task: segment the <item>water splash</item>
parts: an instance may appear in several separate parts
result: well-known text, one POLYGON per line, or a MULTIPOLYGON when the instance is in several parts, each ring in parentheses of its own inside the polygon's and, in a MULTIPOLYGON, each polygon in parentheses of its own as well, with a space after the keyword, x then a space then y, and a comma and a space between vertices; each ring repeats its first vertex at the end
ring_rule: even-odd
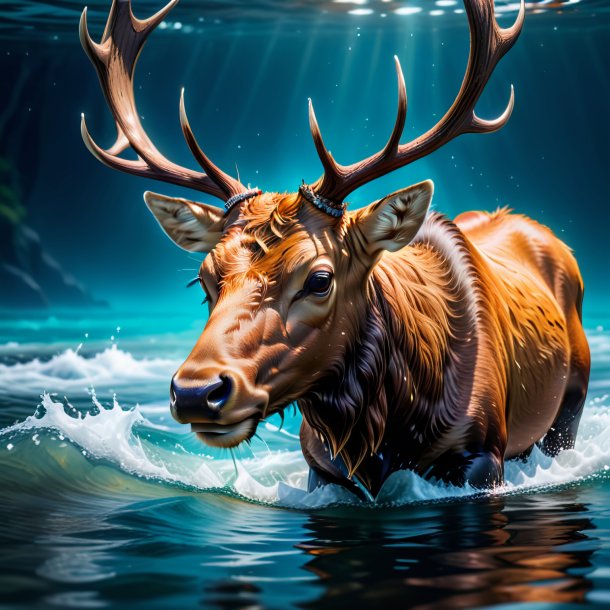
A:
MULTIPOLYGON (((2 451, 18 451, 20 444, 53 433, 79 447, 87 460, 109 462, 128 475, 155 480, 162 484, 180 484, 199 491, 215 491, 236 495, 251 501, 293 508, 321 508, 329 505, 360 503, 354 496, 342 488, 331 486, 310 493, 306 492, 307 466, 300 451, 273 450, 237 462, 237 476, 232 460, 198 455, 185 449, 171 451, 150 440, 156 427, 143 416, 139 408, 123 409, 117 402, 110 408, 100 407, 97 413, 80 414, 67 411, 64 405, 45 393, 42 400, 44 414, 38 417, 34 415, 1 431, 2 451)), ((610 409, 606 407, 589 407, 581 425, 581 433, 574 449, 562 452, 554 461, 536 449, 526 462, 509 462, 506 467, 506 484, 490 493, 496 494, 511 493, 541 488, 550 488, 579 481, 610 468, 610 409)), ((379 506, 398 505, 472 496, 481 493, 467 486, 463 488, 427 481, 411 472, 400 472, 393 475, 385 484, 376 502, 379 506)), ((269 445, 274 446, 273 434, 266 439, 269 445)), ((71 468, 67 463, 66 476, 71 476, 71 468)))
MULTIPOLYGON (((259 426, 260 445, 251 456, 238 453, 236 466, 228 452, 219 453, 203 446, 183 427, 168 420, 166 402, 155 400, 162 393, 177 362, 165 359, 139 359, 114 345, 88 358, 73 350, 67 350, 46 361, 36 359, 11 365, 0 365, 0 391, 29 394, 54 389, 81 395, 86 387, 95 386, 100 394, 120 388, 141 396, 144 405, 124 409, 115 398, 105 407, 91 388, 87 397, 89 409, 77 409, 46 392, 42 396, 42 408, 35 414, 0 431, 0 456, 10 454, 13 461, 27 446, 27 460, 45 459, 44 452, 49 443, 56 443, 55 452, 65 449, 62 477, 78 477, 82 464, 73 463, 76 455, 92 465, 103 463, 128 478, 146 479, 163 488, 177 485, 197 493, 201 491, 234 495, 253 502, 300 509, 314 509, 339 504, 361 504, 352 494, 336 485, 310 492, 306 492, 308 469, 298 443, 299 415, 287 415, 285 428, 280 428, 271 421, 259 426)), ((535 449, 527 462, 507 462, 506 483, 491 494, 520 493, 535 489, 551 489, 606 473, 610 467, 610 407, 608 403, 607 365, 610 360, 610 337, 601 328, 590 334, 592 353, 596 364, 588 405, 583 416, 575 448, 562 453, 554 460, 535 449)), ((482 492, 467 487, 461 488, 425 480, 411 472, 394 473, 386 483, 376 501, 377 506, 398 505, 469 497, 482 492)))
POLYGON ((129 384, 135 381, 139 383, 158 381, 165 383, 172 371, 179 365, 178 361, 157 358, 153 359, 136 359, 128 352, 121 350, 114 344, 90 358, 85 357, 77 350, 68 349, 44 362, 37 358, 25 362, 10 365, 0 364, 0 393, 38 394, 46 390, 61 391, 80 390, 85 386, 92 385, 100 388, 111 385, 116 387, 129 384))

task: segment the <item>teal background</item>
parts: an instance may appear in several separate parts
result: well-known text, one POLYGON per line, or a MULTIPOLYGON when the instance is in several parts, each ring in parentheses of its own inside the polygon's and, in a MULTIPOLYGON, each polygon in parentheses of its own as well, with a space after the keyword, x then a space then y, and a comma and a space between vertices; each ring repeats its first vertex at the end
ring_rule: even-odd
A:
MULTIPOLYGON (((196 167, 182 138, 178 120, 179 90, 185 85, 187 110, 199 142, 217 164, 232 173, 237 163, 242 180, 265 190, 295 191, 302 178, 313 182, 322 171, 308 130, 307 99, 311 96, 328 146, 340 162, 350 163, 382 148, 394 123, 397 91, 392 56, 398 54, 405 74, 409 105, 404 141, 422 133, 443 115, 456 95, 464 72, 469 47, 466 15, 452 13, 459 5, 444 9, 444 15, 430 16, 426 2, 421 13, 409 16, 392 13, 406 4, 371 2, 372 16, 346 13, 366 5, 331 3, 226 5, 182 2, 170 15, 167 27, 154 33, 142 55, 136 79, 137 98, 144 125, 165 155, 181 164, 196 167)), ((354 207, 365 205, 396 189, 429 177, 436 183, 434 207, 452 217, 467 209, 492 209, 505 204, 548 225, 574 249, 585 279, 587 314, 606 313, 609 295, 607 226, 610 220, 608 171, 610 167, 608 113, 610 56, 606 49, 609 15, 605 2, 584 2, 537 14, 530 10, 520 41, 500 63, 477 108, 481 117, 494 117, 503 110, 514 82, 517 104, 510 122, 499 134, 462 136, 431 156, 361 188, 350 197, 354 207)), ((141 200, 146 189, 214 202, 213 198, 118 173, 98 164, 83 147, 79 130, 80 112, 85 112, 91 133, 100 145, 109 146, 114 137, 114 127, 92 68, 76 39, 78 7, 62 5, 53 30, 37 23, 38 15, 16 22, 7 19, 2 68, 8 83, 30 75, 11 119, 30 122, 27 138, 11 147, 27 189, 28 222, 43 236, 48 249, 96 294, 116 306, 149 310, 170 306, 191 316, 196 298, 181 291, 186 277, 180 270, 198 265, 164 238, 141 200), (19 29, 25 23, 35 29, 19 29)), ((97 1, 89 6, 91 35, 99 38, 107 5, 97 1)), ((159 8, 158 3, 138 2, 133 10, 142 17, 159 8)), ((499 15, 501 25, 511 25, 515 11, 499 15)))

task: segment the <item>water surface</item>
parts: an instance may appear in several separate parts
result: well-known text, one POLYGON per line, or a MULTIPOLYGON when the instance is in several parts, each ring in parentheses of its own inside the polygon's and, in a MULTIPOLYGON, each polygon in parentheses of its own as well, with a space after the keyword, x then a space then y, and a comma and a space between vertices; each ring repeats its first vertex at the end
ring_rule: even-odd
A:
POLYGON ((104 315, 6 318, 0 326, 0 475, 3 492, 0 502, 0 587, 8 607, 176 607, 182 604, 224 608, 355 607, 484 607, 500 603, 566 603, 608 607, 610 416, 610 332, 601 324, 589 330, 594 366, 591 388, 576 447, 552 461, 536 451, 527 462, 508 464, 506 485, 489 495, 427 482, 411 473, 400 473, 389 480, 375 504, 364 504, 342 489, 333 487, 306 493, 307 470, 297 439, 300 415, 290 413, 282 430, 278 418, 261 425, 251 448, 238 448, 236 462, 227 451, 207 448, 168 416, 167 383, 197 331, 184 320, 183 332, 159 332, 163 319, 108 312, 104 315))

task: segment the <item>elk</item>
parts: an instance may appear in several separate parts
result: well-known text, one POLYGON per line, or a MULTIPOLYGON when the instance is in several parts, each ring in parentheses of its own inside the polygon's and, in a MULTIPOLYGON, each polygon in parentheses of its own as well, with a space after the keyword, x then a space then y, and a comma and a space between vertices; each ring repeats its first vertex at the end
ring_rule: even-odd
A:
POLYGON ((583 284, 573 253, 548 228, 509 210, 466 212, 453 220, 430 210, 433 182, 425 181, 393 193, 360 209, 349 211, 345 200, 356 188, 434 152, 462 133, 493 133, 508 123, 514 104, 513 88, 505 111, 493 121, 478 117, 474 109, 498 61, 513 46, 521 31, 525 13, 523 0, 515 24, 503 30, 495 21, 493 0, 464 0, 470 31, 470 51, 464 79, 453 104, 435 126, 409 143, 400 143, 407 110, 405 83, 397 57, 398 109, 394 128, 384 149, 355 164, 339 165, 326 147, 310 100, 308 121, 324 172, 318 180, 291 193, 274 193, 248 188, 219 169, 199 147, 187 118, 183 94, 180 100, 180 123, 187 143, 203 173, 179 166, 164 157, 150 140, 139 119, 133 92, 134 69, 145 41, 177 1, 144 21, 133 17, 130 0, 114 0, 101 42, 95 44, 88 32, 85 8, 79 25, 82 44, 94 66, 119 134, 110 149, 100 148, 90 136, 83 116, 81 130, 85 144, 97 159, 111 168, 196 190, 224 201, 224 208, 146 191, 144 200, 167 235, 184 250, 206 254, 197 275, 209 303, 209 317, 199 340, 170 383, 171 414, 209 445, 230 448, 250 439, 261 421, 295 403, 302 413, 301 446, 310 470, 309 489, 331 483, 343 485, 361 497, 374 497, 391 473, 410 468, 424 477, 486 489, 502 483, 504 460, 526 455, 537 442, 549 456, 573 445, 587 390, 590 356, 581 320, 583 284), (129 146, 138 155, 135 160, 119 156, 129 146))

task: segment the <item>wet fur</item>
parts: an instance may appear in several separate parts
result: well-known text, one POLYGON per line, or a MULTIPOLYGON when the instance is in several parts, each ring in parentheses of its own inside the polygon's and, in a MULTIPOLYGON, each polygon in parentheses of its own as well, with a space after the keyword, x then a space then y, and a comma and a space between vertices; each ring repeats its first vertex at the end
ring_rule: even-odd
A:
MULTIPOLYGON (((357 490, 354 479, 375 496, 390 473, 405 468, 460 484, 472 479, 484 486, 502 480, 503 459, 526 451, 549 430, 536 430, 529 440, 509 439, 512 427, 520 435, 521 417, 528 413, 527 395, 541 373, 538 355, 546 376, 560 375, 559 361, 570 360, 570 351, 562 317, 572 317, 573 332, 580 332, 575 350, 582 361, 576 368, 577 394, 582 399, 569 423, 577 425, 588 376, 588 351, 579 320, 583 286, 569 250, 561 244, 564 260, 543 267, 541 275, 553 293, 527 306, 523 286, 496 279, 487 259, 468 239, 458 225, 437 214, 431 214, 414 243, 397 254, 384 256, 370 277, 367 303, 358 333, 341 362, 298 403, 305 419, 301 434, 304 453, 319 482, 337 482, 357 490), (538 310, 531 317, 527 308, 538 310)), ((559 244, 546 228, 502 210, 494 214, 475 213, 479 229, 486 224, 507 225, 507 219, 525 225, 525 230, 538 230, 559 244)), ((561 418, 560 401, 555 405, 534 407, 558 412, 556 420, 561 418)), ((531 242, 542 258, 549 257, 539 240, 531 242)), ((562 448, 574 441, 566 435, 562 448)), ((464 227, 477 237, 466 221, 464 227)))
MULTIPOLYGON (((250 409, 254 394, 267 405, 259 416, 263 418, 296 401, 303 414, 300 445, 313 473, 311 487, 333 481, 361 494, 376 494, 391 472, 408 467, 423 476, 486 488, 502 482, 504 459, 522 455, 540 440, 549 455, 573 445, 588 383, 589 353, 581 322, 582 280, 572 253, 550 230, 523 216, 502 209, 494 213, 467 212, 453 221, 437 213, 429 214, 412 242, 394 252, 375 250, 364 227, 379 202, 333 220, 296 195, 266 193, 247 202, 226 219, 226 230, 201 267, 218 299, 201 338, 178 374, 190 381, 231 367, 234 378, 242 379, 241 408, 225 409, 227 419, 250 409), (337 285, 332 307, 313 323, 300 324, 298 332, 287 332, 285 309, 297 290, 288 286, 320 251, 333 258, 337 285)), ((380 239, 392 240, 392 229, 401 231, 399 212, 413 212, 392 207, 397 223, 380 239)))

